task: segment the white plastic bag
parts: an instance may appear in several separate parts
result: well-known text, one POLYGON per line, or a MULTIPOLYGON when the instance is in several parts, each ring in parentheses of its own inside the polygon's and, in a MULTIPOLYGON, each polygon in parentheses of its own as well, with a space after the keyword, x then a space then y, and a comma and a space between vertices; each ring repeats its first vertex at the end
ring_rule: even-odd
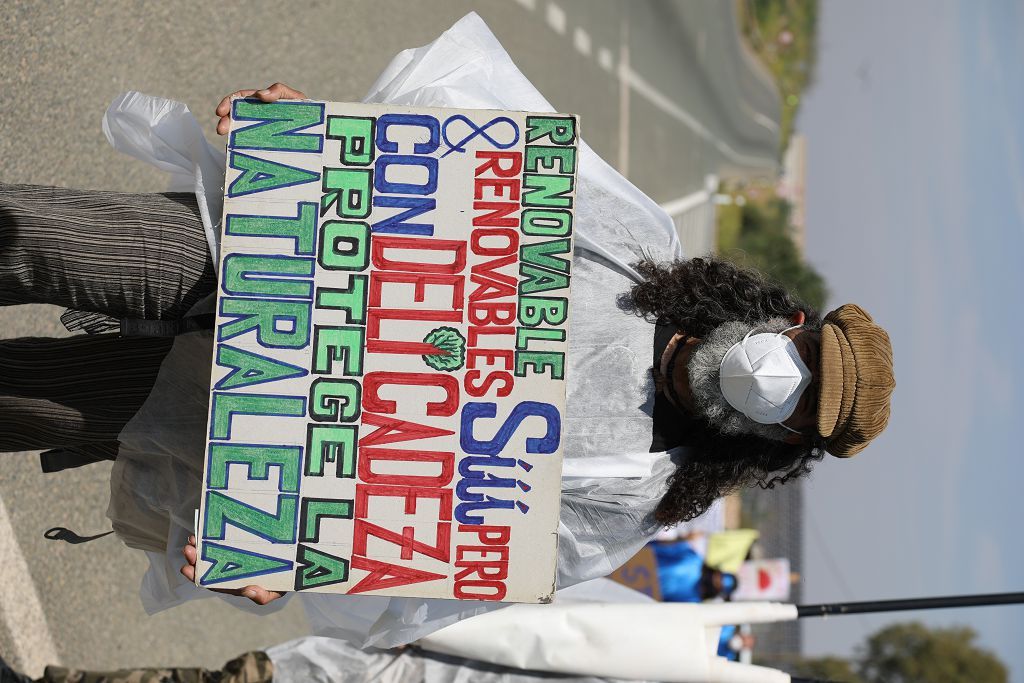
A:
POLYGON ((169 192, 195 192, 214 266, 218 269, 219 225, 223 207, 223 181, 225 169, 224 153, 211 146, 187 106, 182 103, 129 91, 117 97, 108 108, 102 123, 104 133, 111 145, 123 153, 154 165, 170 175, 169 192))

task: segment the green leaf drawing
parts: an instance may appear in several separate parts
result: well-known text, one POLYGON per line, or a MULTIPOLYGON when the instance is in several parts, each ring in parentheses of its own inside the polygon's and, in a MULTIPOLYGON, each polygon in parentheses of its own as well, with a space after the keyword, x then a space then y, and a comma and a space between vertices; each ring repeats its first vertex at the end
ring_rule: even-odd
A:
POLYGON ((463 367, 465 360, 465 352, 466 340, 458 330, 450 327, 440 327, 427 334, 423 341, 434 346, 438 350, 436 354, 425 355, 421 356, 427 365, 436 370, 451 372, 463 367))

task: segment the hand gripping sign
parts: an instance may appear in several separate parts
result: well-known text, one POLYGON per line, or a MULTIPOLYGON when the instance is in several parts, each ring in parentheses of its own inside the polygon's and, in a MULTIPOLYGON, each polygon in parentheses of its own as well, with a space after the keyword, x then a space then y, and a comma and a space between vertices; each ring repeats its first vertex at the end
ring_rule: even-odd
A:
POLYGON ((393 107, 308 101, 263 102, 234 100, 229 142, 204 491, 198 527, 197 584, 227 589, 257 583, 269 589, 528 602, 548 601, 553 590, 565 389, 565 362, 579 123, 570 115, 393 107))

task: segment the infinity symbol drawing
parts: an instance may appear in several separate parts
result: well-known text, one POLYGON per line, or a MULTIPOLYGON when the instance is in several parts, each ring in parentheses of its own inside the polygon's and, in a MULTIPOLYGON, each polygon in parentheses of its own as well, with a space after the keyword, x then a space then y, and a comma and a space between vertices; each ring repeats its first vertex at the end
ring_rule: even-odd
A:
MULTIPOLYGON (((473 121, 461 114, 457 114, 448 118, 442 126, 442 136, 445 143, 450 149, 440 157, 444 158, 453 152, 466 152, 465 144, 478 137, 482 137, 497 149, 506 149, 515 145, 519 140, 520 133, 517 125, 513 120, 505 116, 497 117, 479 127, 473 121), (499 142, 486 131, 501 124, 506 124, 511 128, 512 138, 511 142, 505 143, 499 142), (456 143, 452 143, 448 134, 449 126, 456 122, 463 123, 468 127, 469 133, 456 143)), ((507 128, 502 128, 497 131, 501 133, 507 132, 507 128)))

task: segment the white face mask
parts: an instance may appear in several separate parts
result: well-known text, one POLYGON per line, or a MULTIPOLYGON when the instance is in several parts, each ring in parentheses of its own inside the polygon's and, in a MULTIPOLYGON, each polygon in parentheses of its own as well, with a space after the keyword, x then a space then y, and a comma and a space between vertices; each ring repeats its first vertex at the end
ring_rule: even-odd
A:
POLYGON ((754 421, 763 424, 780 424, 793 414, 803 391, 810 383, 812 375, 800 356, 794 343, 784 332, 801 327, 797 325, 777 334, 767 333, 752 334, 753 329, 739 342, 731 347, 724 356, 720 365, 720 387, 725 398, 732 407, 754 421))

